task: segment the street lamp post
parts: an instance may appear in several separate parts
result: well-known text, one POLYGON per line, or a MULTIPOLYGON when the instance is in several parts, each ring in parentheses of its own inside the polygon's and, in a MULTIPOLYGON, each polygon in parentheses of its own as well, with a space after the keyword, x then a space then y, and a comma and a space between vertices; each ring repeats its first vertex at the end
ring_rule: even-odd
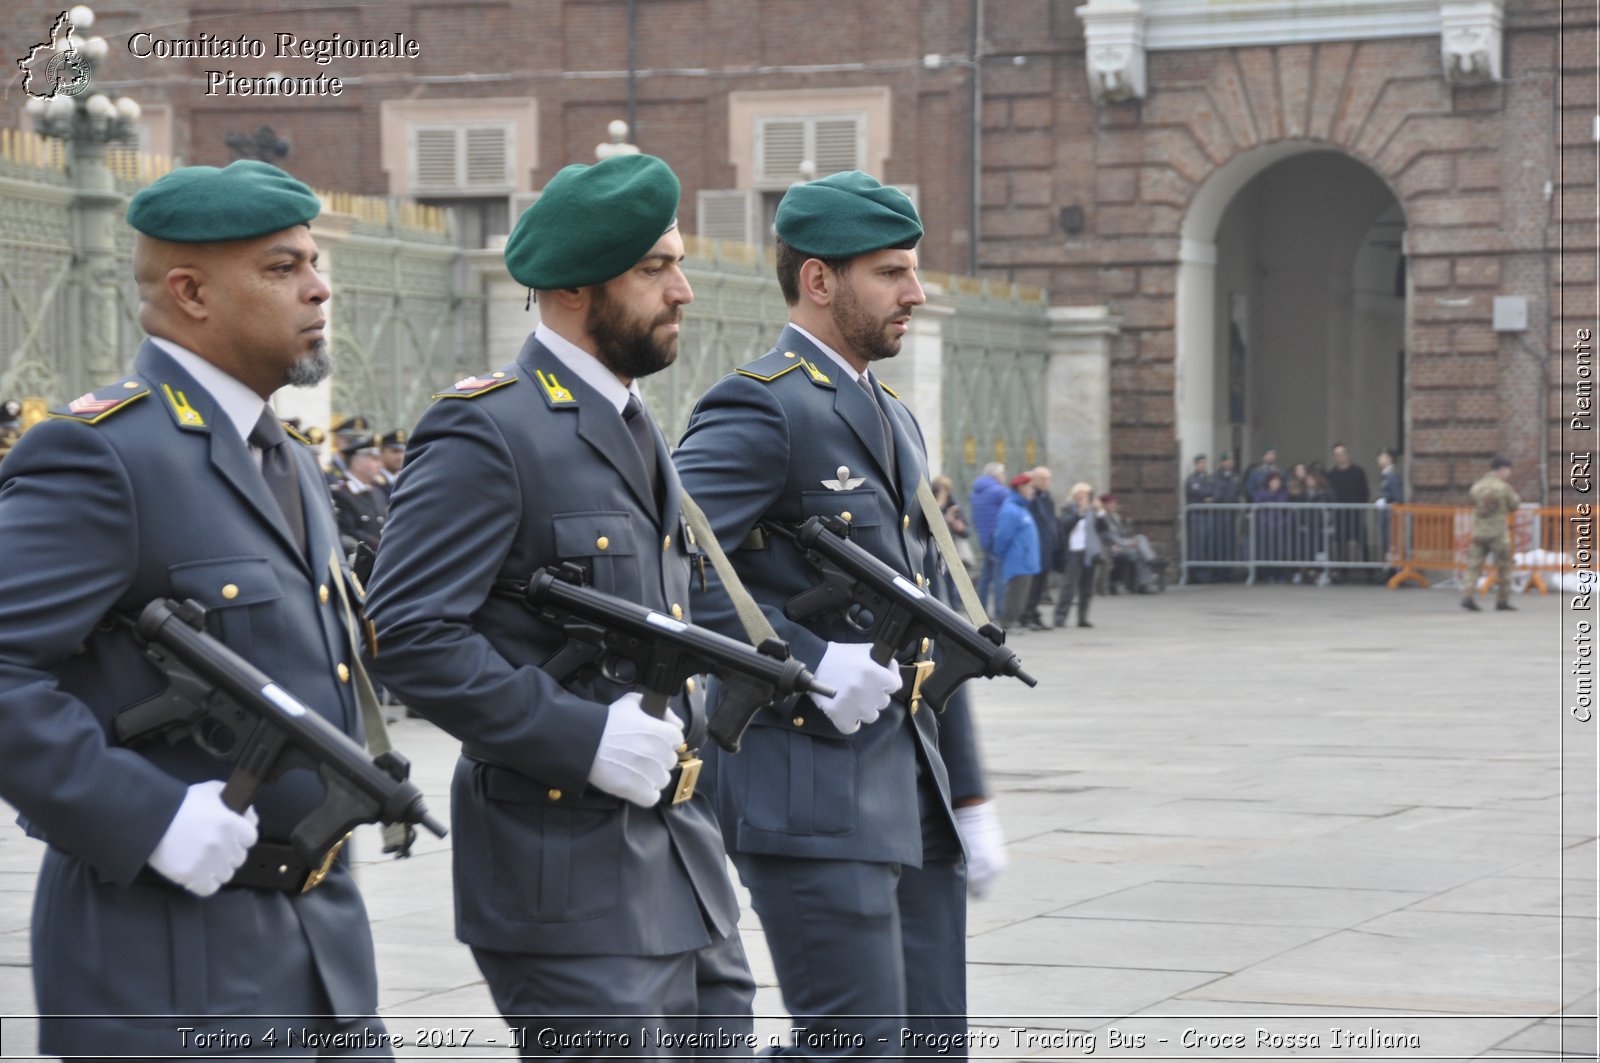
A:
MULTIPOLYGON (((83 375, 90 381, 117 375, 121 367, 117 287, 121 272, 116 261, 116 236, 126 205, 107 163, 107 149, 111 144, 135 141, 141 108, 134 99, 92 92, 87 85, 75 95, 57 94, 48 99, 32 98, 25 107, 36 133, 64 142, 68 173, 73 191, 73 312, 68 319, 69 359, 78 359, 83 375)), ((109 50, 103 38, 94 37, 77 44, 76 52, 89 63, 91 86, 94 70, 109 50)), ((94 21, 93 11, 81 4, 70 12, 75 29, 87 29, 94 21)))

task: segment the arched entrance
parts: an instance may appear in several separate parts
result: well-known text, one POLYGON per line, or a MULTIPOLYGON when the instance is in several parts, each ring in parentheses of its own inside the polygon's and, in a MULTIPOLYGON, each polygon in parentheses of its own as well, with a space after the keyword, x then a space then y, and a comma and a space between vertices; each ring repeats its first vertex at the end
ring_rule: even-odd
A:
POLYGON ((1357 461, 1371 469, 1374 454, 1383 447, 1403 448, 1406 314, 1402 238, 1406 220, 1399 201, 1380 177, 1355 157, 1317 145, 1278 143, 1241 155, 1214 173, 1196 194, 1185 217, 1177 288, 1178 430, 1182 468, 1193 454, 1240 451, 1240 468, 1275 444, 1281 464, 1327 458, 1331 443, 1345 441, 1357 461))

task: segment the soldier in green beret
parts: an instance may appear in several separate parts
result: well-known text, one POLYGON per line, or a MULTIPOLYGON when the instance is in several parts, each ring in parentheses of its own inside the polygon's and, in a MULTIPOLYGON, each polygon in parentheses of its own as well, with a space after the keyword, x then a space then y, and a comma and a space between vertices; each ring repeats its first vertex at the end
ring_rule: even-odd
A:
MULTIPOLYGON (((802 698, 782 712, 757 715, 738 755, 708 754, 724 839, 761 920, 797 1039, 781 1053, 820 1058, 909 1054, 901 1030, 926 1038, 965 1034, 965 897, 986 893, 1006 861, 1000 825, 985 795, 968 705, 959 695, 941 716, 917 709, 912 693, 918 654, 880 666, 860 632, 839 615, 788 620, 784 606, 818 579, 791 542, 762 530, 828 514, 850 523, 852 540, 918 586, 941 580, 931 533, 915 496, 928 475, 925 443, 914 416, 872 369, 899 352, 924 293, 916 275, 922 224, 908 197, 853 170, 790 188, 777 210, 777 276, 789 308, 789 322, 770 352, 720 381, 700 399, 675 458, 687 491, 702 505, 720 542, 742 544, 729 554, 737 573, 799 659, 840 692, 834 698, 802 698)), ((712 586, 695 597, 697 619, 734 637, 742 630, 726 595, 712 586)))
POLYGON ((30 835, 46 842, 33 921, 33 974, 44 1052, 77 1058, 178 1058, 226 1035, 229 1054, 275 1054, 290 1015, 295 1027, 361 1054, 390 1056, 377 1007, 376 968, 367 912, 340 848, 309 860, 291 845, 291 834, 326 795, 315 773, 294 770, 263 786, 250 808, 236 811, 222 797, 231 766, 186 738, 122 741, 114 722, 120 711, 160 692, 164 681, 113 617, 135 617, 154 599, 191 599, 206 608, 207 630, 350 738, 361 742, 360 666, 344 601, 354 597, 327 497, 310 450, 287 432, 266 401, 283 385, 313 385, 327 375, 325 283, 310 226, 321 205, 307 185, 263 162, 177 169, 133 196, 128 211, 144 341, 128 375, 51 413, 19 441, 0 474, 0 536, 7 553, 0 588, 0 797, 18 809, 30 835))
POLYGON ((679 484, 663 436, 641 403, 637 381, 674 362, 683 307, 693 299, 676 222, 680 182, 658 157, 631 153, 560 170, 518 220, 504 250, 509 274, 537 292, 540 322, 513 363, 456 382, 425 411, 412 433, 373 575, 369 605, 383 648, 374 672, 412 709, 463 741, 452 791, 457 936, 469 946, 504 1017, 524 1031, 526 1055, 591 1055, 578 1047, 555 1053, 545 1041, 612 1046, 598 1055, 673 1056, 677 1051, 636 1043, 642 1029, 698 1040, 712 1054, 747 1053, 754 988, 737 928, 738 911, 710 801, 682 766, 706 740, 705 691, 690 685, 660 718, 644 711, 637 681, 588 668, 547 672, 566 636, 496 588, 547 566, 580 565, 596 588, 681 620, 688 613, 692 542, 682 522, 679 484))
POLYGON ((1488 554, 1493 556, 1497 574, 1496 591, 1496 610, 1515 611, 1509 599, 1512 576, 1512 549, 1509 520, 1522 503, 1518 494, 1509 484, 1512 462, 1501 455, 1491 459, 1489 471, 1472 486, 1469 493, 1473 504, 1472 534, 1462 607, 1470 611, 1479 611, 1475 598, 1478 582, 1488 554))

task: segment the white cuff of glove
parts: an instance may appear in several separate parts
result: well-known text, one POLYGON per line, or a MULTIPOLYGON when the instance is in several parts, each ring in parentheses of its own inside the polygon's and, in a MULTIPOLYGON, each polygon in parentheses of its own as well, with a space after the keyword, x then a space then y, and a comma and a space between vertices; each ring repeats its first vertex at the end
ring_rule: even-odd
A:
POLYGON ((647 809, 657 804, 678 760, 677 749, 685 741, 682 727, 676 716, 669 713, 665 719, 656 719, 643 711, 641 694, 634 692, 622 696, 608 706, 606 723, 587 779, 590 785, 647 809))
POLYGON ((244 861, 249 849, 257 840, 258 815, 252 806, 243 816, 226 807, 221 796, 225 783, 219 779, 191 785, 173 819, 147 862, 155 871, 200 897, 210 896, 224 885, 244 861))
POLYGON ((836 696, 829 698, 812 695, 812 699, 842 734, 852 734, 864 725, 873 723, 889 703, 892 694, 899 690, 903 682, 897 667, 880 665, 870 658, 871 643, 829 643, 814 673, 819 681, 836 689, 836 696))
POLYGON ((975 898, 982 899, 987 895, 1009 862, 1003 833, 994 804, 987 802, 954 809, 958 833, 966 851, 968 893, 975 898))

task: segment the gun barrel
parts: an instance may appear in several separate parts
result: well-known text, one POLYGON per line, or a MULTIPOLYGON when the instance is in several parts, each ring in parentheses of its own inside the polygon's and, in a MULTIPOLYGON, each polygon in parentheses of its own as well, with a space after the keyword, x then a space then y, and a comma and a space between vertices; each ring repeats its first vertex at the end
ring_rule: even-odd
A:
POLYGON ((397 779, 376 765, 360 746, 224 644, 189 625, 177 614, 178 604, 158 598, 147 605, 136 620, 139 636, 166 649, 197 675, 215 685, 239 705, 276 728, 316 762, 338 773, 379 805, 383 821, 419 824, 441 838, 445 829, 428 815, 420 790, 408 780, 397 779))
POLYGON ((607 630, 649 644, 665 643, 677 647, 702 666, 698 670, 722 675, 737 674, 773 688, 779 699, 803 692, 831 697, 833 692, 795 660, 771 655, 715 631, 666 615, 587 586, 578 586, 542 568, 531 576, 526 593, 527 602, 536 609, 549 607, 583 618, 607 630))
POLYGON ((916 615, 922 627, 951 648, 958 648, 982 663, 987 677, 1013 676, 1032 688, 1038 682, 1023 670, 1019 656, 1000 639, 999 629, 976 629, 965 617, 866 550, 830 529, 821 517, 811 517, 795 531, 795 541, 801 549, 820 557, 871 587, 873 591, 916 615))

